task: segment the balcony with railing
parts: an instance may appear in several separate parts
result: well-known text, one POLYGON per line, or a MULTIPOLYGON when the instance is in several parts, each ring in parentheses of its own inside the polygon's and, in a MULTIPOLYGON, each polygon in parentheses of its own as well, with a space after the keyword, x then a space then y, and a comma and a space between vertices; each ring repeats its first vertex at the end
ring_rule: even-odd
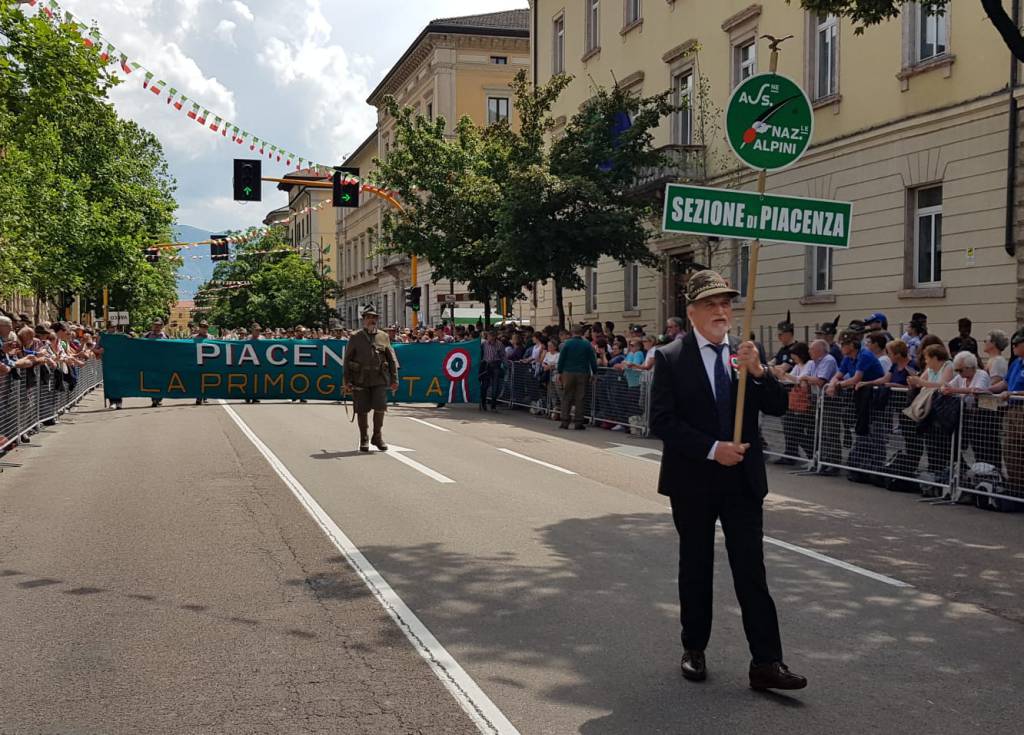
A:
POLYGON ((667 183, 701 183, 706 179, 705 150, 704 145, 690 145, 672 144, 663 146, 657 149, 667 159, 664 165, 643 169, 632 187, 633 193, 642 195, 662 193, 667 183))

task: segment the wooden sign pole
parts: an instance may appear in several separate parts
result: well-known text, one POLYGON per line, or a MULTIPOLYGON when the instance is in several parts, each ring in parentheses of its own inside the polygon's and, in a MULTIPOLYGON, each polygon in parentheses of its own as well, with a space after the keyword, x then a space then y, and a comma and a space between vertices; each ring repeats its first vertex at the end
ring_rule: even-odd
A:
MULTIPOLYGON (((748 276, 744 318, 740 339, 745 342, 751 334, 754 312, 760 244, 760 239, 752 241, 749 255, 748 276)), ((744 363, 739 369, 737 397, 733 441, 741 444, 748 369, 744 363)), ((779 39, 766 35, 761 37, 769 40, 771 53, 770 58, 769 73, 777 73, 779 45, 790 37, 779 39)), ((763 169, 758 176, 757 193, 762 196, 765 192, 767 172, 763 169)))

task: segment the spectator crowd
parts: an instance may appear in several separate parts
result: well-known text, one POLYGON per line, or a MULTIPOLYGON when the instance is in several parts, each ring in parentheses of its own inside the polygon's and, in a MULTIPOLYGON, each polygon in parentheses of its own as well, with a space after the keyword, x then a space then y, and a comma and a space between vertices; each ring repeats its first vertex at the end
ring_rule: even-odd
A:
MULTIPOLYGON (((73 391, 78 383, 80 369, 97 353, 96 336, 92 329, 83 325, 58 321, 34 323, 28 315, 0 312, 0 433, 11 424, 9 418, 16 409, 11 381, 21 381, 28 390, 42 387, 59 393, 73 391)), ((27 435, 18 437, 1 435, 0 448, 29 440, 27 435)), ((55 416, 44 423, 51 424, 58 420, 55 416)))

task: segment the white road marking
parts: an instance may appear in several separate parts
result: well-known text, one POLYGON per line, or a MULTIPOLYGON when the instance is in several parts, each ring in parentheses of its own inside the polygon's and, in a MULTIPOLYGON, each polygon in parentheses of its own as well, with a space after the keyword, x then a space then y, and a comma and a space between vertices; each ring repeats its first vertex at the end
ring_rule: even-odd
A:
POLYGON ((490 735, 518 735, 518 731, 461 666, 447 651, 390 586, 384 578, 287 468, 225 401, 219 400, 221 404, 242 432, 264 457, 282 480, 330 539, 423 658, 427 661, 431 669, 473 721, 481 732, 490 735))
MULTIPOLYGON (((436 481, 440 483, 454 483, 455 481, 440 473, 404 455, 404 453, 415 451, 411 449, 388 444, 389 449, 385 454, 402 463, 418 471, 436 481)), ((375 448, 371 450, 380 453, 375 448)))
MULTIPOLYGON (((806 556, 810 558, 866 577, 892 586, 904 588, 913 588, 911 584, 893 578, 826 555, 819 552, 792 544, 772 537, 764 536, 764 542, 806 556)), ((609 451, 624 456, 660 465, 660 461, 642 455, 655 455, 659 456, 663 453, 657 449, 628 444, 613 443, 609 451)), ((721 527, 720 521, 717 525, 721 527)), ((784 497, 775 495, 778 498, 784 497)))
POLYGON ((911 584, 863 568, 790 543, 765 536, 764 541, 768 543, 808 557, 872 579, 893 586, 903 588, 913 588, 911 584))
POLYGON ((497 448, 497 450, 507 454, 557 471, 569 475, 576 475, 577 473, 567 469, 527 456, 505 448, 497 448))
POLYGON ((447 428, 434 424, 424 420, 412 417, 405 417, 407 419, 429 427, 442 432, 450 432, 451 430, 447 428))

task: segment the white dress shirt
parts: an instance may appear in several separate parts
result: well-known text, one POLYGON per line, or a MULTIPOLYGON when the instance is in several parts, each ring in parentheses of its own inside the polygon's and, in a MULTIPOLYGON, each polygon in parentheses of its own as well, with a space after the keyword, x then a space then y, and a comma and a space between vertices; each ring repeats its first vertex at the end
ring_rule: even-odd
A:
MULTIPOLYGON (((721 350, 721 359, 728 375, 732 376, 732 367, 730 362, 731 352, 728 346, 728 334, 724 337, 722 341, 717 343, 707 339, 695 328, 694 333, 713 395, 717 398, 715 391, 715 366, 716 352, 707 345, 726 344, 726 349, 721 350)), ((707 459, 714 461, 716 450, 719 442, 715 441, 707 455, 707 459)))

